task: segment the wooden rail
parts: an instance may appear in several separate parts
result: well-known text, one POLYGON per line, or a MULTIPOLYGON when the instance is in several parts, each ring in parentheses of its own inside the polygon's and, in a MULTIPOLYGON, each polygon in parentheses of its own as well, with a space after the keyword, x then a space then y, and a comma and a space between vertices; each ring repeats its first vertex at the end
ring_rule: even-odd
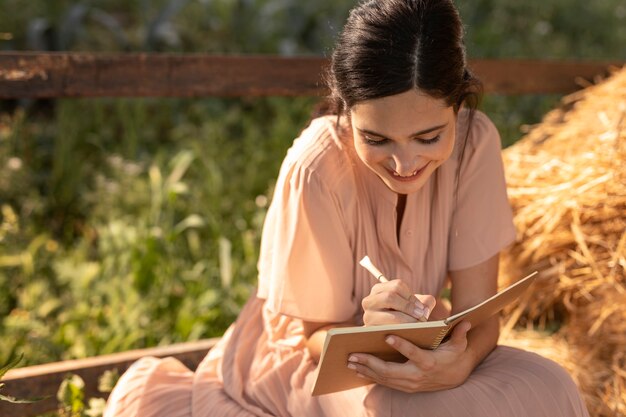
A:
POLYGON ((44 400, 30 404, 16 404, 0 401, 0 417, 20 417, 31 416, 54 410, 58 404, 56 394, 59 387, 66 375, 73 374, 79 375, 85 382, 85 397, 107 398, 109 394, 104 394, 97 391, 98 378, 107 370, 117 369, 121 375, 132 363, 142 357, 149 356, 162 357, 171 356, 178 359, 193 371, 207 353, 217 342, 218 337, 201 341, 184 343, 163 347, 134 350, 116 354, 105 355, 78 360, 74 360, 20 368, 9 371, 2 380, 6 385, 2 392, 18 398, 48 397, 44 400))
MULTIPOLYGON (((186 97, 219 96, 306 96, 326 94, 326 88, 321 80, 323 71, 328 64, 326 59, 319 57, 237 56, 222 56, 195 54, 118 54, 1 52, 0 57, 0 99, 21 98, 88 97, 186 97)), ((470 66, 484 82, 486 92, 499 94, 568 93, 580 88, 581 80, 591 81, 596 76, 606 74, 610 67, 621 67, 626 62, 616 61, 556 61, 542 60, 482 59, 470 61, 470 66)))

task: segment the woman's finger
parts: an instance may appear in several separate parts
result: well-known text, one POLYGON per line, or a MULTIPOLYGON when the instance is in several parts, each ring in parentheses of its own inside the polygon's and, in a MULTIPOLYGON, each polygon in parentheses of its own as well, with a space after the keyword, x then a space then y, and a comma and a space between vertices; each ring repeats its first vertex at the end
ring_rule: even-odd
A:
POLYGON ((388 336, 385 341, 409 360, 417 367, 424 372, 428 372, 435 368, 436 362, 433 352, 429 350, 422 349, 410 342, 398 336, 388 336))
POLYGON ((400 279, 394 279, 392 280, 378 283, 373 286, 370 294, 374 294, 384 292, 395 292, 403 298, 407 299, 412 298, 413 294, 409 287, 400 279))
POLYGON ((374 377, 380 380, 386 380, 392 378, 405 378, 407 375, 407 370, 403 368, 403 363, 389 362, 383 360, 373 355, 367 354, 354 353, 349 355, 348 362, 348 368, 355 369, 349 365, 358 366, 356 367, 369 375, 366 376, 374 377))
POLYGON ((423 306, 424 306, 425 316, 427 319, 430 315, 430 314, 435 308, 437 301, 435 297, 431 295, 427 294, 414 294, 415 298, 420 301, 423 306))
POLYGON ((468 321, 463 321, 454 327, 450 339, 445 343, 449 346, 452 346, 460 351, 464 351, 467 346, 467 334, 471 327, 471 323, 468 321))
POLYGON ((388 362, 382 360, 371 355, 359 354, 353 354, 349 356, 348 368, 356 372, 362 377, 369 379, 375 382, 401 391, 412 392, 416 390, 416 382, 419 377, 419 370, 402 363, 388 362))
POLYGON ((412 293, 410 288, 401 280, 396 279, 391 281, 377 284, 373 287, 369 296, 363 299, 362 304, 364 311, 371 310, 380 310, 389 309, 399 311, 411 316, 420 321, 426 321, 436 301, 431 295, 424 298, 429 304, 427 307, 416 295, 412 293))
POLYGON ((415 320, 425 321, 429 314, 430 310, 424 307, 422 303, 417 301, 416 297, 405 298, 395 291, 385 291, 370 295, 362 300, 362 305, 364 312, 373 311, 380 311, 391 310, 403 313, 408 316, 412 317, 415 320))
POLYGON ((415 323, 415 318, 402 312, 391 310, 364 310, 363 321, 366 326, 389 324, 411 323, 415 323))

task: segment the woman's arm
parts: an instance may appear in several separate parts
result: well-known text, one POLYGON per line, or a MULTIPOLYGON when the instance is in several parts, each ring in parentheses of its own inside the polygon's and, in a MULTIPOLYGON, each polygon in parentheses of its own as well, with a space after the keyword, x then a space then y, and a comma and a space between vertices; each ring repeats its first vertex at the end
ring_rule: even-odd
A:
MULTIPOLYGON (((486 261, 468 269, 450 272, 451 284, 451 292, 452 314, 462 311, 477 304, 497 293, 497 282, 499 259, 499 254, 486 261)), ((497 314, 469 331, 467 335, 467 348, 464 356, 466 363, 465 365, 470 373, 496 346, 499 335, 499 319, 497 314)))
MULTIPOLYGON (((385 362, 372 355, 356 353, 351 355, 347 366, 363 376, 383 385, 406 392, 434 391, 452 388, 463 383, 473 370, 496 345, 499 333, 498 317, 494 317, 469 331, 469 323, 463 322, 456 326, 449 340, 433 351, 422 349, 399 337, 388 337, 388 343, 410 360, 404 363, 385 362)), ((452 307, 454 313, 476 304, 495 294, 497 288, 498 254, 490 259, 476 266, 451 273, 452 291, 452 307)))
MULTIPOLYGON (((307 340, 306 346, 315 362, 317 363, 321 355, 326 336, 327 331, 335 327, 341 327, 354 326, 357 324, 353 322, 333 323, 324 323, 303 321, 304 333, 307 340)), ((430 320, 441 320, 451 315, 449 310, 443 301, 438 299, 430 315, 430 320)), ((416 320, 412 318, 407 315, 410 320, 416 320)))
MULTIPOLYGON (((430 295, 413 294, 407 285, 400 280, 393 280, 377 284, 372 289, 370 294, 361 302, 364 310, 363 320, 366 325, 413 322, 417 320, 426 320, 432 312, 433 316, 441 316, 446 310, 444 306, 438 306, 434 297, 430 295)), ((356 325, 353 321, 340 323, 324 323, 303 321, 304 334, 307 340, 307 347, 313 359, 318 362, 321 355, 327 331, 335 327, 343 327, 356 325)))
POLYGON ((306 346, 313 360, 317 363, 320 359, 327 332, 330 329, 337 327, 344 327, 357 325, 353 322, 333 323, 324 323, 303 321, 304 334, 307 340, 306 346))
MULTIPOLYGON (((357 324, 353 322, 335 323, 329 323, 307 322, 303 322, 305 336, 307 340, 306 346, 315 362, 317 363, 321 355, 326 336, 327 331, 335 327, 341 327, 354 326, 357 324)), ((430 316, 431 320, 441 320, 451 315, 443 301, 437 300, 437 303, 430 316)))
POLYGON ((306 346, 311 356, 315 363, 318 363, 319 359, 320 359, 327 331, 335 326, 335 324, 329 323, 320 323, 303 321, 304 334, 307 340, 306 346))

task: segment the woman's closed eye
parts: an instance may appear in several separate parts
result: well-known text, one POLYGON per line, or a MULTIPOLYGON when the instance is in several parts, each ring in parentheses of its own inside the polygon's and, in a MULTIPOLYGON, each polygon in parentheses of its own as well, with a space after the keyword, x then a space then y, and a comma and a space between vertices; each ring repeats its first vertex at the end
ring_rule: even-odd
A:
POLYGON ((426 144, 432 144, 436 143, 440 140, 441 136, 441 134, 439 134, 432 138, 419 138, 415 139, 417 140, 421 143, 426 144))
MULTIPOLYGON (((389 139, 385 138, 381 138, 364 135, 362 140, 367 144, 373 146, 378 146, 383 145, 389 142, 389 139)), ((431 138, 414 138, 419 142, 426 145, 431 144, 437 143, 441 137, 441 133, 431 138)))
POLYGON ((364 137, 363 135, 363 140, 366 144, 374 146, 379 146, 389 142, 389 140, 385 138, 381 138, 373 137, 365 135, 364 137))

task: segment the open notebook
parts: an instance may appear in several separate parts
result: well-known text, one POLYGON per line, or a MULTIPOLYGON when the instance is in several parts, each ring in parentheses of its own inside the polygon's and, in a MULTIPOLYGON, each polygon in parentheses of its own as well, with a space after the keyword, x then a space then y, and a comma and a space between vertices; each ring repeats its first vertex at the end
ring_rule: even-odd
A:
POLYGON ((387 361, 403 362, 407 359, 386 343, 385 338, 389 335, 396 335, 410 341, 421 348, 434 350, 458 323, 466 319, 475 327, 484 320, 490 317, 515 300, 531 285, 537 275, 537 271, 499 292, 490 298, 476 305, 443 320, 386 325, 334 328, 328 331, 318 367, 318 375, 311 395, 320 395, 344 390, 372 383, 372 381, 363 378, 357 377, 356 372, 347 368, 348 356, 352 353, 369 353, 387 361))

